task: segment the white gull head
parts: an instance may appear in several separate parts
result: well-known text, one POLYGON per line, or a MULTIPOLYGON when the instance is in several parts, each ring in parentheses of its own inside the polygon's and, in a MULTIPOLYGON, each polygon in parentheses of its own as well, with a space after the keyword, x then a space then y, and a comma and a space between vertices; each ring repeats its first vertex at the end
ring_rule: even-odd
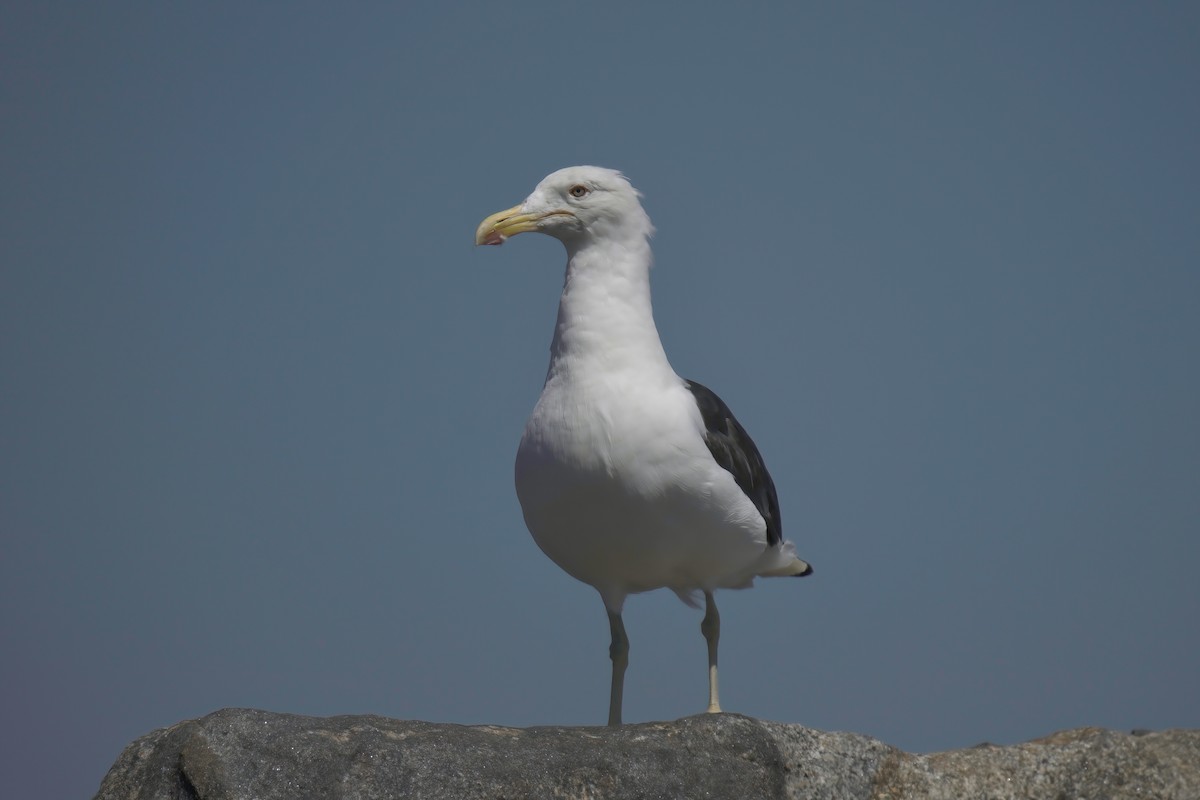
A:
POLYGON ((547 176, 521 204, 489 216, 479 226, 476 233, 476 245, 499 245, 511 236, 530 231, 540 232, 557 238, 572 252, 597 239, 647 239, 655 231, 640 201, 640 194, 619 171, 594 166, 577 166, 561 169, 547 176))

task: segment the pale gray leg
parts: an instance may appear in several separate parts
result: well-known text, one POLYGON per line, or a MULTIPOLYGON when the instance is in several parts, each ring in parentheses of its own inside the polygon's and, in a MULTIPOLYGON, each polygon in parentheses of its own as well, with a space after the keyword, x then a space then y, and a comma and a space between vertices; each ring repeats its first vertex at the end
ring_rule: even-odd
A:
POLYGON ((610 657, 612 661, 612 675, 608 726, 620 726, 622 721, 623 681, 628 661, 629 643, 620 613, 607 610, 611 633, 610 657))
POLYGON ((705 591, 706 612, 701 624, 701 631, 706 640, 708 653, 709 702, 707 713, 717 713, 721 711, 718 693, 718 647, 720 632, 720 619, 712 591, 705 591))

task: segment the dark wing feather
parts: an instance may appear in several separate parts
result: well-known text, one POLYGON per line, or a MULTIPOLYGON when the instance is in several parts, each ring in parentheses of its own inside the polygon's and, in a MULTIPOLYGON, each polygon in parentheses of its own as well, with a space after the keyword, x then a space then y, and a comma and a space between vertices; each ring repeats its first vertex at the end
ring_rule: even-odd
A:
POLYGON ((748 434, 736 419, 730 409, 713 391, 694 381, 684 380, 684 385, 692 392, 706 427, 705 442, 716 462, 733 476, 737 484, 756 507, 766 522, 768 545, 775 545, 782 541, 782 528, 777 494, 771 477, 757 448, 748 434))

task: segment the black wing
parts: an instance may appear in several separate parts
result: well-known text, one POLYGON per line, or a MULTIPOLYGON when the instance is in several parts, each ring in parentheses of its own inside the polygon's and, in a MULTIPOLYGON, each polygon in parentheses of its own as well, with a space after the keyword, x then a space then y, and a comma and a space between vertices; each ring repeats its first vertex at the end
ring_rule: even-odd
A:
POLYGON ((775 545, 782 541, 782 528, 777 494, 771 477, 757 448, 748 434, 736 419, 730 409, 713 391, 694 381, 684 380, 684 385, 692 392, 706 427, 705 442, 716 462, 733 476, 737 484, 756 507, 766 522, 768 545, 775 545))

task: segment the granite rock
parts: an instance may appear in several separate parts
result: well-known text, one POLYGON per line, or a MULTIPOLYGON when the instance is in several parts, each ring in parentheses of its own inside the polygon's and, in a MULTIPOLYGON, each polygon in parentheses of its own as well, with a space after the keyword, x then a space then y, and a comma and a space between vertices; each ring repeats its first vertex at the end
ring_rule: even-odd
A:
POLYGON ((986 746, 927 755, 911 755, 863 735, 827 732, 728 714, 695 716, 671 722, 635 724, 613 729, 598 727, 536 727, 523 729, 404 721, 372 716, 309 717, 229 708, 147 734, 128 745, 104 779, 96 800, 296 800, 300 798, 342 798, 346 800, 510 798, 575 798, 595 800, 634 798, 820 798, 830 800, 909 798, 1045 798, 1049 800, 1200 799, 1200 731, 1177 730, 1134 735, 1093 728, 1077 729, 1011 747, 986 746))

